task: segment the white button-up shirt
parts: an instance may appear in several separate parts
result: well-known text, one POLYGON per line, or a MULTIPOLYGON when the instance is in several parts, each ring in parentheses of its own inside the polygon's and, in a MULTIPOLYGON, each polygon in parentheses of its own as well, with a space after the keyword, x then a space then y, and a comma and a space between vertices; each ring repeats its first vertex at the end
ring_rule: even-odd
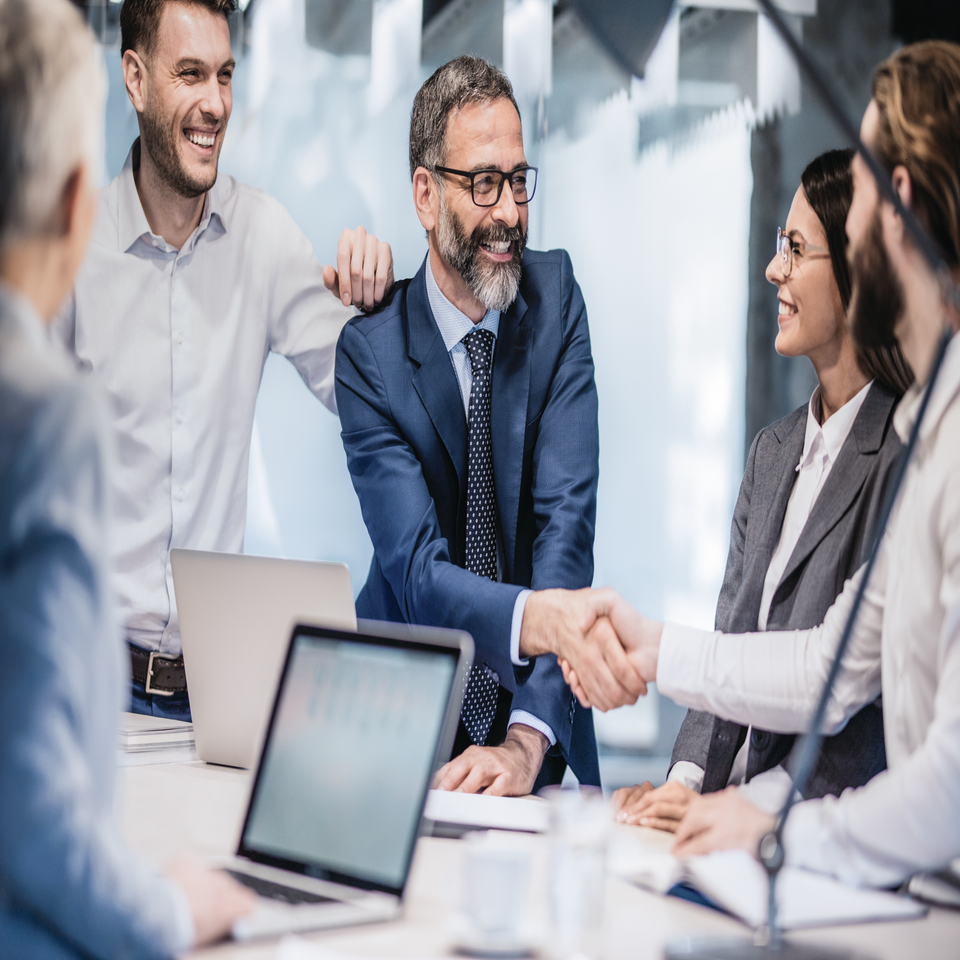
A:
MULTIPOLYGON (((887 531, 829 706, 823 733, 836 733, 855 712, 882 692, 888 769, 860 788, 845 790, 840 797, 806 801, 796 806, 784 831, 787 861, 859 883, 891 887, 914 872, 939 867, 960 856, 960 468, 960 337, 953 338, 922 425, 919 442, 887 531)), ((781 633, 771 643, 768 634, 724 635, 666 624, 661 641, 657 680, 660 691, 687 706, 787 734, 804 730, 814 709, 863 571, 849 581, 819 628, 781 633)), ((917 415, 922 393, 916 386, 907 393, 895 413, 894 426, 905 443, 917 415)))
POLYGON ((114 558, 120 613, 128 638, 142 647, 178 654, 180 642, 169 555, 171 547, 240 552, 244 540, 249 452, 256 399, 265 359, 271 350, 291 358, 309 389, 335 413, 334 358, 339 331, 353 313, 326 289, 311 246, 284 208, 267 194, 222 174, 206 196, 199 225, 179 251, 150 231, 132 175, 140 144, 135 142, 119 176, 102 191, 98 220, 70 302, 54 331, 107 391, 111 402, 118 454, 113 474, 114 558))

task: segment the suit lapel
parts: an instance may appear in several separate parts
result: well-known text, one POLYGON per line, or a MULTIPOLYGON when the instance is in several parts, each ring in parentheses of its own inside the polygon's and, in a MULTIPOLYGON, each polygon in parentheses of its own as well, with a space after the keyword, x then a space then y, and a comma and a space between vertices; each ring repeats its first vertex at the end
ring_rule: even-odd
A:
POLYGON ((731 612, 728 629, 752 631, 756 629, 766 572, 778 543, 786 509, 796 478, 794 468, 799 461, 803 446, 805 418, 801 416, 774 426, 772 431, 778 445, 774 453, 763 455, 764 472, 755 477, 750 509, 751 517, 762 517, 762 525, 755 536, 748 534, 741 583, 746 587, 739 592, 736 604, 731 612))
POLYGON ((798 541, 781 578, 781 585, 800 566, 845 514, 859 493, 874 463, 873 459, 882 446, 886 423, 894 400, 892 396, 874 385, 869 391, 851 429, 851 434, 842 447, 826 481, 816 500, 798 541))
POLYGON ((796 467, 802 454, 806 421, 804 415, 782 430, 774 432, 780 444, 775 467, 779 480, 773 496, 765 503, 762 497, 759 503, 751 502, 751 513, 756 507, 763 511, 764 521, 758 542, 756 561, 766 571, 779 542, 787 506, 796 481, 796 467))
POLYGON ((413 378, 413 384, 456 469, 461 488, 466 484, 466 453, 467 449, 466 424, 460 390, 451 361, 431 310, 426 292, 425 265, 408 285, 406 293, 405 319, 408 357, 420 366, 413 378))
POLYGON ((501 530, 503 553, 508 569, 504 573, 506 579, 513 572, 530 379, 533 332, 530 322, 523 323, 528 307, 519 293, 509 309, 501 315, 493 363, 491 422, 495 489, 501 530))

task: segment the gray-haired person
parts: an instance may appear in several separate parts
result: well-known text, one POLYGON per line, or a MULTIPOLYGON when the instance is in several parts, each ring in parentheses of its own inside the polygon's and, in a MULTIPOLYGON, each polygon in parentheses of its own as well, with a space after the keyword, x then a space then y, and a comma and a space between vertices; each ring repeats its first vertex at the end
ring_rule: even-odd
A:
POLYGON ((177 863, 164 877, 125 848, 112 815, 118 718, 125 692, 122 645, 113 624, 106 555, 104 413, 98 395, 48 343, 44 330, 69 290, 85 250, 98 202, 91 178, 102 140, 103 69, 80 15, 64 0, 0 0, 0 317, 0 700, 0 957, 166 957, 223 935, 250 903, 249 895, 226 877, 189 862, 177 863))

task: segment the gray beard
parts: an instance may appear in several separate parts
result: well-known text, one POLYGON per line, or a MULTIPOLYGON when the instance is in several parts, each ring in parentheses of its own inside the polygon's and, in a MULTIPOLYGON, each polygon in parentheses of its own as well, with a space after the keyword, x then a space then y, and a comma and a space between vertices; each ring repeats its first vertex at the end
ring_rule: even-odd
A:
POLYGON ((477 229, 468 238, 461 219, 448 208, 441 194, 438 233, 439 252, 457 272, 480 302, 489 310, 506 311, 516 298, 522 271, 522 257, 527 236, 519 224, 512 228, 496 225, 477 229), (480 253, 481 243, 492 241, 513 241, 513 254, 510 261, 502 263, 493 262, 480 253))

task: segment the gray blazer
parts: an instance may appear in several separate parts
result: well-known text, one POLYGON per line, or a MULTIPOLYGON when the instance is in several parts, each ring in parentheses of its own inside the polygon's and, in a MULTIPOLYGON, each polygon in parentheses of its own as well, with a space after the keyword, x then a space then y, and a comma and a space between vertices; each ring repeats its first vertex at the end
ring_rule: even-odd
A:
MULTIPOLYGON (((848 578, 860 567, 871 547, 872 531, 901 445, 891 422, 898 397, 875 382, 871 387, 796 545, 773 597, 768 618, 767 630, 805 629, 819 625, 848 578)), ((752 445, 734 514, 727 565, 716 613, 716 629, 731 633, 756 632, 765 576, 779 539, 805 437, 807 405, 759 432, 752 445)), ((841 732, 825 740, 805 797, 839 794, 845 787, 862 785, 886 767, 880 699, 855 715, 841 732)), ((686 716, 673 749, 671 766, 679 760, 691 761, 704 769, 703 793, 726 787, 735 756, 746 738, 747 727, 692 709, 686 716)), ((796 737, 752 729, 746 780, 785 761, 796 737)))

